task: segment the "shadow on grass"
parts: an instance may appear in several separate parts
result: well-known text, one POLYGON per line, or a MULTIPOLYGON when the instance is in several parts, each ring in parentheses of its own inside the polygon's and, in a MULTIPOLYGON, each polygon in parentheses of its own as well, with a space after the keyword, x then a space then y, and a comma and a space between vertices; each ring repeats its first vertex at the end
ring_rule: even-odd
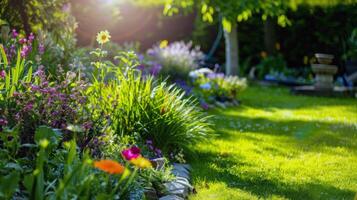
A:
POLYGON ((270 120, 266 118, 257 117, 255 118, 220 113, 221 118, 215 120, 216 128, 220 139, 227 140, 235 138, 237 133, 249 139, 258 140, 257 138, 249 137, 250 132, 262 134, 267 134, 273 136, 286 136, 285 139, 294 144, 302 146, 307 146, 312 145, 315 147, 344 147, 357 154, 357 126, 350 124, 317 121, 311 120, 313 121, 292 120, 282 121, 270 120))
MULTIPOLYGON (((289 184, 281 182, 278 177, 271 179, 266 178, 267 176, 261 174, 249 172, 245 172, 240 175, 231 173, 229 169, 234 166, 247 165, 247 163, 240 162, 240 159, 236 159, 234 162, 228 158, 224 158, 217 160, 217 155, 205 152, 200 152, 199 157, 201 158, 199 162, 192 162, 192 166, 194 170, 192 174, 194 180, 200 181, 204 180, 208 182, 223 182, 230 188, 235 188, 243 190, 259 197, 260 198, 271 198, 273 194, 290 199, 332 199, 353 199, 354 195, 354 191, 340 189, 330 185, 311 182, 313 183, 299 184, 293 183, 289 184), (202 165, 202 163, 210 163, 215 165, 215 167, 210 167, 206 165, 202 165)), ((209 188, 209 185, 205 186, 209 188)))

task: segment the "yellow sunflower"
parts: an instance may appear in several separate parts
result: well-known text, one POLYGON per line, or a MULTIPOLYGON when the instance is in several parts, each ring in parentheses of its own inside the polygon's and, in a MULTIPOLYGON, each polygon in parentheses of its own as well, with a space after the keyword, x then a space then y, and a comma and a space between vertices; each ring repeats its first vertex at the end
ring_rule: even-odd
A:
POLYGON ((98 43, 102 45, 103 44, 109 42, 109 41, 111 37, 108 31, 106 30, 104 31, 100 31, 97 35, 96 39, 98 43))

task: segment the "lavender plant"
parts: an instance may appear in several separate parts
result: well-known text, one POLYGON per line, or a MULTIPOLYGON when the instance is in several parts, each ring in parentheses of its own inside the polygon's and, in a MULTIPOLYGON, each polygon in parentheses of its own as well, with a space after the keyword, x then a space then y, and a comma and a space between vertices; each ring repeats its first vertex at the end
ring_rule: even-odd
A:
POLYGON ((164 41, 159 44, 148 50, 147 54, 149 58, 153 63, 152 67, 155 71, 159 71, 162 76, 168 76, 175 81, 177 79, 186 80, 189 72, 199 67, 199 62, 203 59, 204 55, 200 50, 199 46, 193 47, 192 42, 186 43, 182 41, 180 42, 175 42, 170 44, 166 41, 164 41))

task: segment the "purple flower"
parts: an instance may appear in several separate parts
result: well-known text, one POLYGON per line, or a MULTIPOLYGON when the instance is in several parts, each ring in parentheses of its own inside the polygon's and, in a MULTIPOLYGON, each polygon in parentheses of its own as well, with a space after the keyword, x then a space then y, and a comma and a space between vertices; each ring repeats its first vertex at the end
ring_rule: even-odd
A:
POLYGON ((71 7, 70 3, 65 3, 64 5, 63 3, 62 10, 64 12, 69 12, 71 7))
POLYGON ((139 54, 138 57, 138 59, 140 63, 144 61, 144 57, 145 58, 143 54, 139 54))
POLYGON ((141 64, 141 65, 138 66, 137 69, 143 72, 145 70, 145 66, 141 64))
POLYGON ((31 85, 31 90, 34 91, 39 91, 40 89, 40 87, 36 85, 31 85))
POLYGON ((22 58, 28 57, 26 56, 28 55, 30 50, 29 46, 25 45, 24 45, 20 53, 22 58))
POLYGON ((207 73, 207 78, 212 79, 216 78, 216 73, 209 73, 208 75, 207 73))
POLYGON ((159 149, 155 149, 155 152, 157 156, 161 156, 162 155, 162 151, 159 149))
POLYGON ((19 121, 20 119, 20 113, 16 113, 15 116, 15 120, 19 121))
POLYGON ((150 74, 154 76, 157 76, 161 70, 162 68, 163 67, 159 64, 155 63, 151 69, 150 70, 150 74))
POLYGON ((40 43, 38 47, 38 51, 40 55, 44 54, 45 50, 45 48, 44 44, 40 43))
POLYGON ((202 101, 201 106, 204 110, 208 110, 209 109, 209 105, 205 102, 203 102, 202 101))
POLYGON ((86 130, 88 130, 92 128, 92 123, 90 122, 87 122, 83 123, 82 127, 86 130))
POLYGON ((1 70, 0 73, 0 78, 3 79, 6 77, 6 73, 5 70, 1 70))
POLYGON ((123 157, 127 160, 130 160, 138 158, 140 155, 141 157, 141 151, 138 147, 134 146, 128 149, 123 150, 122 153, 123 157))
POLYGON ((224 73, 217 73, 216 76, 218 78, 224 78, 225 74, 224 76, 224 73))
POLYGON ((32 33, 31 32, 28 38, 28 41, 31 43, 35 38, 34 34, 32 33))
POLYGON ((13 28, 12 33, 12 38, 15 38, 13 39, 17 38, 18 34, 15 28, 14 30, 13 28))
POLYGON ((6 119, 0 118, 0 126, 3 126, 8 124, 8 121, 6 119))
POLYGON ((25 111, 29 111, 33 109, 33 104, 32 103, 28 103, 25 107, 24 109, 25 111))

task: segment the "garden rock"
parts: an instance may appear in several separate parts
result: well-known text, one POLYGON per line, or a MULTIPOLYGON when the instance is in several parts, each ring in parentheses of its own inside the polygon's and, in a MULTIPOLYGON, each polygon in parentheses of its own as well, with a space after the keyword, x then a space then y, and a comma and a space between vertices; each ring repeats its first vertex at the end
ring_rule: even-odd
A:
POLYGON ((189 165, 185 164, 179 164, 175 163, 174 162, 173 167, 172 173, 176 176, 178 177, 182 177, 188 180, 190 180, 190 173, 191 167, 189 165))
POLYGON ((168 195, 163 197, 162 197, 158 200, 184 200, 184 199, 178 196, 174 195, 168 195))
POLYGON ((165 162, 166 162, 164 158, 155 158, 157 159, 152 159, 151 161, 153 165, 156 170, 162 170, 164 168, 165 162))
POLYGON ((167 183, 164 184, 168 193, 172 195, 176 195, 181 197, 183 198, 187 198, 188 196, 189 191, 191 186, 188 182, 188 180, 181 177, 178 177, 176 180, 171 182, 167 183))

